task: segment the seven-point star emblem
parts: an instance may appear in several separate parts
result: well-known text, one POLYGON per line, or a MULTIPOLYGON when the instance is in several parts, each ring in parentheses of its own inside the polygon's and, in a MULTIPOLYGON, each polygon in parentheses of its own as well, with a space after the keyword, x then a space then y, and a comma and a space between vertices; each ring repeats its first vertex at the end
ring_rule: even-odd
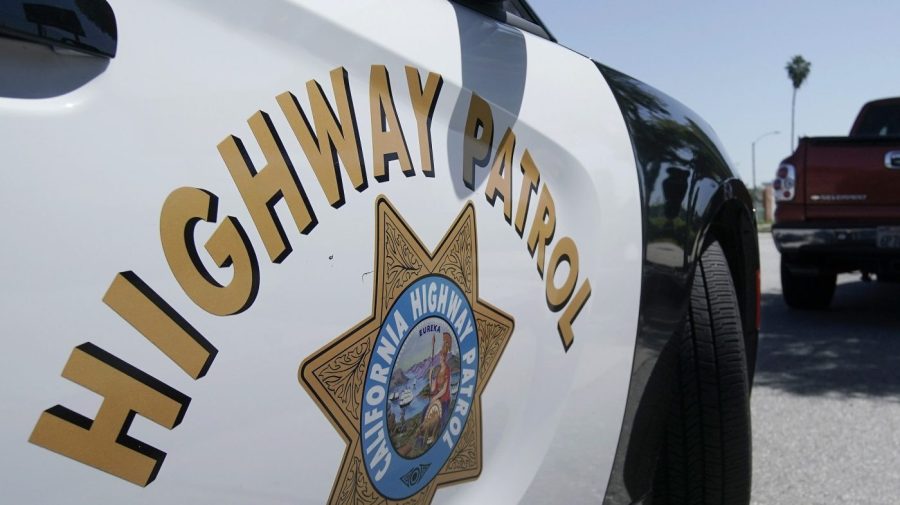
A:
POLYGON ((514 324, 512 318, 478 298, 477 240, 474 205, 467 203, 435 250, 429 251, 383 195, 376 200, 375 260, 372 315, 303 361, 298 379, 348 444, 329 499, 329 504, 429 504, 438 487, 479 477, 482 465, 481 396, 511 336, 514 324))

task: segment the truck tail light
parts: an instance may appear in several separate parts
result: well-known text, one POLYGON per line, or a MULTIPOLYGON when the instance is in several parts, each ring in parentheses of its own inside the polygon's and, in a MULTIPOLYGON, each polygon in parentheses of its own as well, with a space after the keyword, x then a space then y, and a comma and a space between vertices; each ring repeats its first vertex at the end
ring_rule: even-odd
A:
POLYGON ((776 173, 776 178, 773 183, 774 194, 776 201, 790 201, 794 199, 796 186, 796 170, 793 165, 785 163, 780 165, 776 173))

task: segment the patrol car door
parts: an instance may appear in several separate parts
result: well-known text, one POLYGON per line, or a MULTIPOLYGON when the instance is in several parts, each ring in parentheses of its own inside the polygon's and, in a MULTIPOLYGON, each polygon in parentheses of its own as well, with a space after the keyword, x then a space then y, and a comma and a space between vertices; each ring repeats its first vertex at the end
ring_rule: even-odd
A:
POLYGON ((593 62, 515 24, 510 1, 494 16, 445 0, 354 1, 268 0, 248 2, 36 0, 8 3, 1 13, 31 31, 0 40, 0 136, 4 143, 2 283, 2 447, 0 486, 8 503, 582 503, 602 500, 621 427, 634 345, 640 289, 641 221, 638 185, 630 141, 617 104, 593 62), (84 48, 101 39, 107 52, 84 48))

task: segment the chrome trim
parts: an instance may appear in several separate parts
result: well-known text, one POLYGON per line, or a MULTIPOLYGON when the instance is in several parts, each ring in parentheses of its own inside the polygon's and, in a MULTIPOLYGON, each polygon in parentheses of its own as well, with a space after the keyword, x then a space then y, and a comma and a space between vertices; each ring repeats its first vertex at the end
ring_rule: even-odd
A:
POLYGON ((900 169, 900 151, 890 151, 885 154, 885 167, 889 169, 900 169))
POLYGON ((829 202, 846 201, 866 201, 869 195, 863 194, 814 194, 810 196, 810 201, 825 201, 829 202))
POLYGON ((843 245, 867 246, 875 247, 877 234, 876 228, 830 228, 826 229, 804 228, 776 228, 772 230, 773 238, 778 251, 791 251, 810 246, 843 245))

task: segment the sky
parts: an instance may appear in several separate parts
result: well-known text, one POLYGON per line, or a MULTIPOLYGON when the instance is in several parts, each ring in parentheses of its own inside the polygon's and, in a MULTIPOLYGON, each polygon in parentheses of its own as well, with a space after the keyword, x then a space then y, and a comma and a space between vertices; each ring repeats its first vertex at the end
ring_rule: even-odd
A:
POLYGON ((753 1, 713 0, 528 0, 531 6, 561 44, 658 88, 696 111, 715 129, 735 167, 749 187, 752 183, 751 143, 765 133, 778 130, 780 134, 765 137, 756 143, 757 184, 771 180, 779 162, 790 154, 791 103, 792 85, 784 68, 789 59, 798 53, 812 63, 810 75, 797 93, 795 136, 845 136, 863 103, 875 99, 900 95, 900 1, 770 0, 753 1))

